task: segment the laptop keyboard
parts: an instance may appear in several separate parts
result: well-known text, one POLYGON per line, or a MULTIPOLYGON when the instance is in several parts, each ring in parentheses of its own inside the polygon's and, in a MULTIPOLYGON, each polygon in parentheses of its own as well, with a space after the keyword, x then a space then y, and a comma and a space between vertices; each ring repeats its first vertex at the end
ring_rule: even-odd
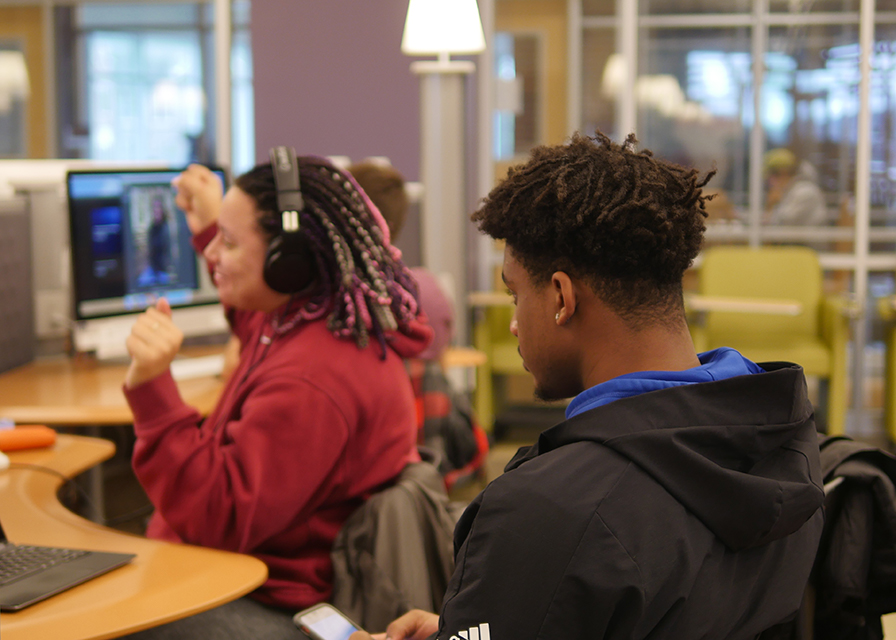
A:
POLYGON ((0 554, 0 586, 8 583, 51 566, 66 562, 82 556, 88 553, 84 550, 46 547, 38 547, 26 545, 9 545, 0 554))

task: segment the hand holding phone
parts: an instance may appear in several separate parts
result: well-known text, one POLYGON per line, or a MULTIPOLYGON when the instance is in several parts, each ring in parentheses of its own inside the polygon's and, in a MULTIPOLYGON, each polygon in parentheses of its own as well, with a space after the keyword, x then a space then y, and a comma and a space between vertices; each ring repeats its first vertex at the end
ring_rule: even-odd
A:
POLYGON ((348 640, 351 634, 362 629, 355 623, 339 610, 327 603, 321 603, 298 613, 293 617, 293 621, 300 630, 312 640, 348 640))

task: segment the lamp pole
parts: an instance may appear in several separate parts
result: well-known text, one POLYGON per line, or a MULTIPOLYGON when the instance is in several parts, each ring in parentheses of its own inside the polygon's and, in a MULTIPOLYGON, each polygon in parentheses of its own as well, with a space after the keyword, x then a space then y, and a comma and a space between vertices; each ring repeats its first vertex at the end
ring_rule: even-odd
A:
POLYGON ((401 48, 407 55, 438 55, 437 60, 412 62, 411 70, 420 77, 421 97, 421 179, 423 186, 421 225, 421 240, 424 265, 443 281, 443 285, 448 289, 456 312, 454 337, 455 343, 468 343, 466 245, 467 221, 465 179, 465 118, 464 85, 466 77, 476 69, 472 62, 451 60, 450 54, 475 54, 485 50, 486 45, 476 0, 409 0, 401 48))
POLYGON ((468 216, 466 209, 464 87, 465 78, 475 70, 473 62, 448 60, 444 58, 437 61, 418 61, 411 64, 411 70, 420 77, 421 117, 421 180, 423 184, 421 231, 423 263, 436 276, 449 279, 455 310, 455 338, 462 345, 468 341, 468 321, 463 311, 466 307, 467 283, 466 252, 468 216))

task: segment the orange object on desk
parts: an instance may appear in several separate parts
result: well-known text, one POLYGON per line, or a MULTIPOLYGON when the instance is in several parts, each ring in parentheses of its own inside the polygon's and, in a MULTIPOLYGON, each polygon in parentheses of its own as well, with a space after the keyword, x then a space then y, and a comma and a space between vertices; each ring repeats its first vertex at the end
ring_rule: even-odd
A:
POLYGON ((0 451, 8 451, 51 446, 56 442, 56 431, 44 425, 19 425, 13 428, 0 430, 0 451))

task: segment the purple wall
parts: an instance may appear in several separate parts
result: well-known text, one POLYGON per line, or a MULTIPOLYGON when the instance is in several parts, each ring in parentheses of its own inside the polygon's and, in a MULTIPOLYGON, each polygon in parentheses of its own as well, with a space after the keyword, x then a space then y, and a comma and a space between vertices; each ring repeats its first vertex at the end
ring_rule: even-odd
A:
POLYGON ((387 156, 409 181, 419 178, 419 84, 409 67, 413 59, 401 54, 400 45, 408 0, 258 0, 252 3, 251 30, 254 70, 256 158, 266 161, 269 148, 278 144, 291 144, 299 154, 344 155, 356 160, 373 155, 387 156))

